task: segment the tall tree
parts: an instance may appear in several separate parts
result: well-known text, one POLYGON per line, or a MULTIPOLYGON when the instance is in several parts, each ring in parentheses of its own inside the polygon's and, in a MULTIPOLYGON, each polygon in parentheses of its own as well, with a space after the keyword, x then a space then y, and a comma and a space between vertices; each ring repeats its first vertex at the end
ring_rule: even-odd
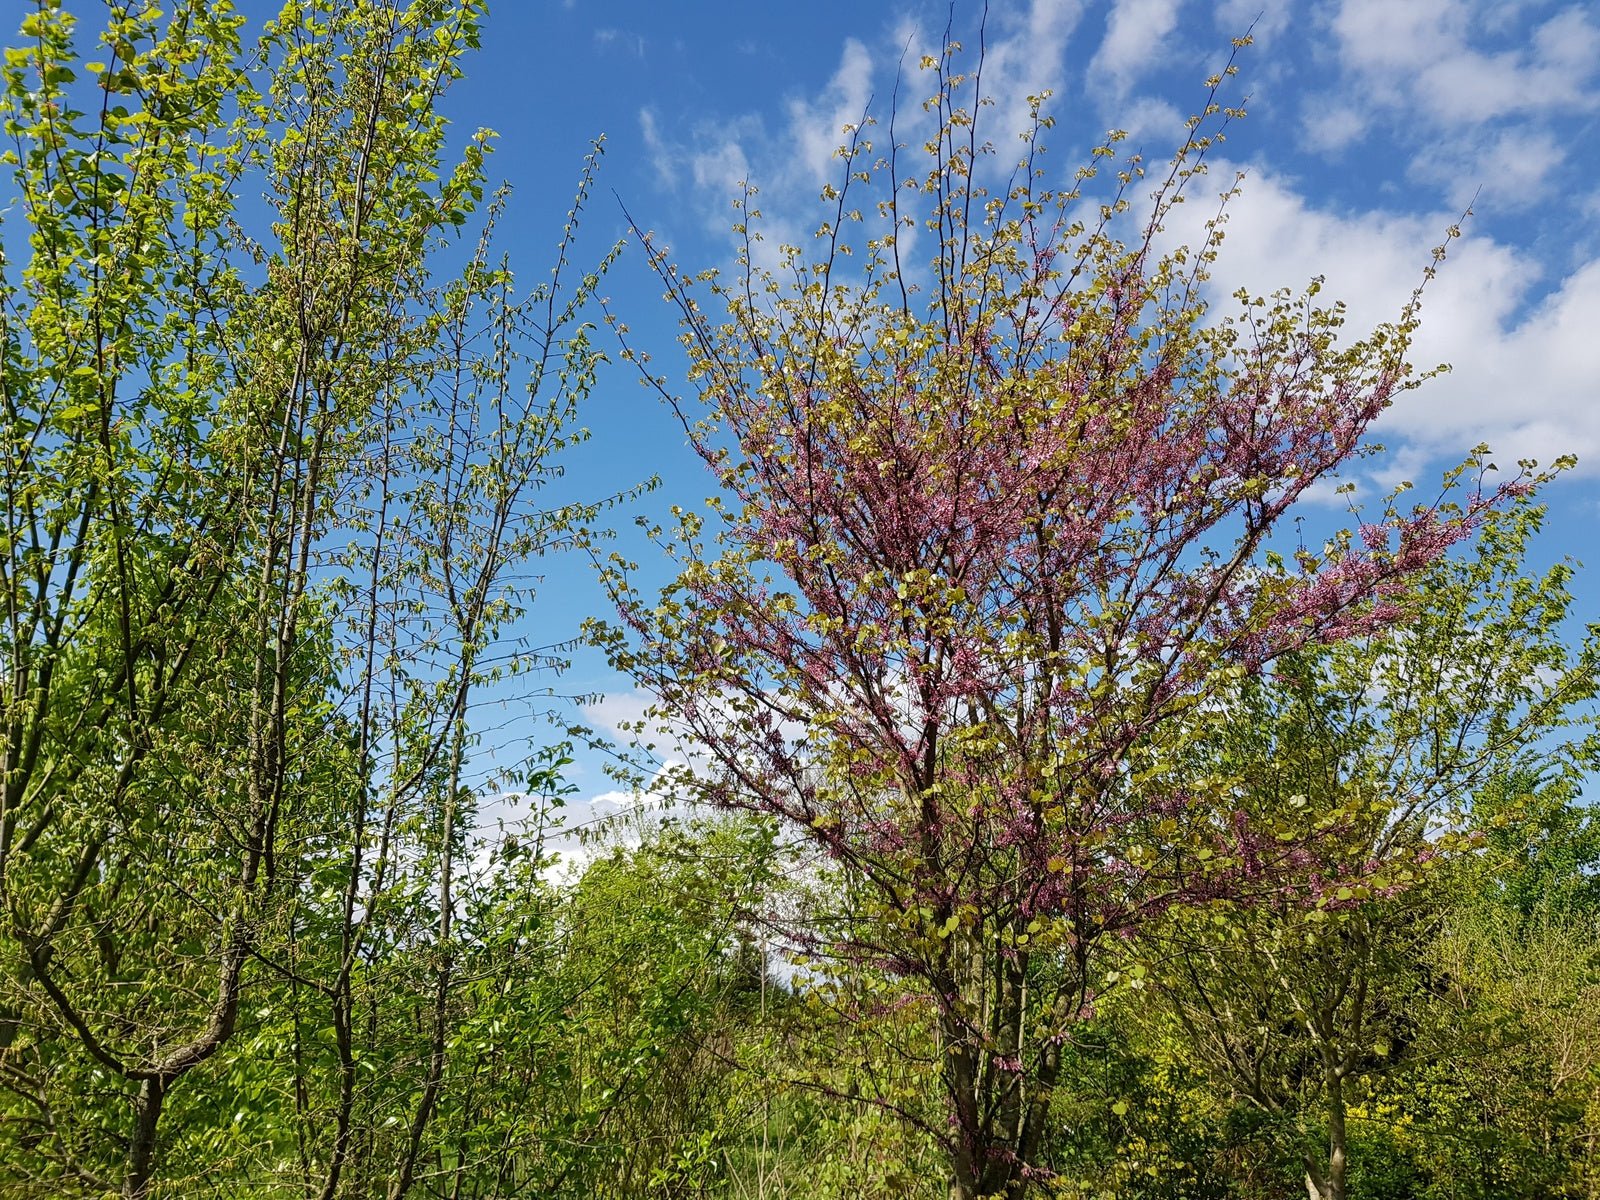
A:
POLYGON ((229 2, 109 3, 91 51, 62 0, 36 0, 3 64, 6 159, 19 200, 7 213, 0 335, 4 776, 0 812, 0 1083, 9 1091, 0 1168, 14 1186, 147 1196, 164 1177, 175 1194, 196 1195, 221 1137, 198 1098, 177 1100, 203 1127, 167 1137, 163 1121, 195 1072, 230 1076, 239 1042, 261 1056, 276 999, 293 1006, 292 1060, 255 1091, 291 1094, 301 1190, 312 1195, 407 1193, 414 1184, 450 1073, 450 1029, 464 1012, 457 917, 467 833, 474 814, 471 699, 482 684, 547 660, 502 636, 530 596, 517 564, 561 545, 595 510, 588 505, 537 506, 598 363, 581 314, 595 275, 573 279, 564 237, 551 278, 522 296, 488 239, 458 245, 483 196, 487 133, 466 138, 453 165, 440 101, 478 38, 481 0, 289 0, 249 55, 229 2), (390 1108, 369 1122, 362 1178, 350 1181, 359 1062, 381 1035, 393 1051, 390 1108), (383 988, 421 976, 425 997, 400 1025, 383 988))
POLYGON ((656 261, 681 316, 699 407, 655 381, 729 497, 713 539, 694 513, 663 538, 683 570, 659 598, 639 595, 620 560, 609 573, 623 623, 607 635, 613 659, 656 698, 660 716, 685 731, 709 766, 676 775, 704 803, 772 814, 807 836, 852 876, 861 904, 845 923, 808 933, 815 947, 885 969, 936 1027, 945 1108, 922 1121, 945 1148, 953 1197, 1019 1196, 1049 1169, 1040 1156, 1063 1047, 1102 987, 1102 953, 1185 893, 1168 869, 1179 855, 1213 841, 1204 787, 1158 782, 1211 698, 1288 651, 1353 635, 1391 620, 1390 592, 1470 532, 1496 494, 1385 511, 1321 552, 1274 559, 1268 541, 1307 490, 1359 455, 1370 423, 1415 381, 1405 360, 1419 302, 1361 341, 1341 342, 1342 309, 1318 307, 1316 286, 1208 314, 1201 289, 1222 243, 1220 215, 1197 250, 1160 251, 1157 236, 1203 172, 1206 152, 1230 116, 1211 95, 1127 241, 1120 238, 1143 167, 1126 159, 1109 194, 1091 202, 1092 165, 1066 190, 1047 185, 1037 116, 1014 174, 994 171, 979 129, 983 64, 963 77, 954 47, 923 65, 937 80, 925 171, 909 173, 891 121, 889 150, 876 160, 864 127, 851 130, 814 254, 786 246, 776 273, 758 264, 759 216, 746 192, 739 274, 683 277, 658 253, 656 261), (925 269, 902 260, 914 239, 933 243, 925 269))

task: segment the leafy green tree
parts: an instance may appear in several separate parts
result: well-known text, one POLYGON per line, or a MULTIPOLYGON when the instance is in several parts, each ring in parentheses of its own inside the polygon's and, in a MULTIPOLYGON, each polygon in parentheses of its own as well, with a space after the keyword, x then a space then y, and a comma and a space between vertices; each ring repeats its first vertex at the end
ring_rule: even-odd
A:
POLYGON ((1600 658, 1600 631, 1569 646, 1570 564, 1533 574, 1523 564, 1543 511, 1526 497, 1486 519, 1474 552, 1440 562, 1423 574, 1402 604, 1405 616, 1383 632, 1284 660, 1273 675, 1241 686, 1218 735, 1195 744, 1232 815, 1231 849, 1215 870, 1255 883, 1211 904, 1175 911, 1166 956, 1154 956, 1160 993, 1188 1036, 1190 1055, 1247 1102, 1297 1127, 1308 1191, 1315 1200, 1343 1200, 1349 1171, 1348 1109, 1414 1042, 1436 980, 1427 966, 1447 901, 1434 879, 1451 859, 1482 854, 1482 838, 1467 837, 1474 795, 1488 796, 1506 780, 1550 771, 1575 780, 1585 767, 1600 658))
MULTIPOLYGON (((1579 774, 1528 770, 1501 775, 1474 797, 1475 852, 1452 867, 1427 962, 1438 981, 1418 1039, 1431 1052, 1418 1068, 1399 1079, 1383 1094, 1400 1149, 1432 1196, 1590 1196, 1600 1181, 1600 1039, 1600 901, 1595 872, 1600 856, 1595 815, 1581 797, 1579 774)), ((1584 755, 1592 774, 1592 743, 1584 755)))
POLYGON ((746 1044, 760 1015, 762 978, 739 951, 739 930, 770 887, 771 833, 748 823, 666 827, 636 849, 615 844, 588 863, 570 884, 551 884, 549 868, 520 841, 484 882, 466 919, 474 926, 462 968, 481 981, 469 993, 470 1014, 457 1028, 453 1054, 464 1063, 440 1119, 437 1193, 473 1197, 532 1194, 555 1197, 696 1196, 718 1194, 727 1181, 731 1151, 749 1126, 759 1091, 744 1077, 746 1044), (499 959, 523 959, 520 969, 505 974, 492 968, 499 959))
POLYGON ((434 1131, 452 1080, 451 1044, 475 978, 463 973, 463 861, 476 802, 469 706, 480 686, 541 664, 501 636, 530 599, 517 565, 567 543, 598 511, 591 505, 538 506, 599 360, 581 316, 596 274, 574 278, 564 238, 550 279, 524 295, 492 250, 493 204, 476 245, 457 246, 483 200, 486 133, 468 138, 452 165, 440 101, 479 36, 480 0, 290 0, 251 51, 241 45, 242 20, 228 2, 107 3, 101 28, 86 37, 62 0, 35 0, 3 62, 5 159, 17 197, 0 232, 0 427, 3 780, 0 795, 0 1081, 0 1189, 194 1195, 251 1180, 309 1195, 406 1195, 440 1152, 434 1131), (235 197, 259 189, 265 218, 235 197))

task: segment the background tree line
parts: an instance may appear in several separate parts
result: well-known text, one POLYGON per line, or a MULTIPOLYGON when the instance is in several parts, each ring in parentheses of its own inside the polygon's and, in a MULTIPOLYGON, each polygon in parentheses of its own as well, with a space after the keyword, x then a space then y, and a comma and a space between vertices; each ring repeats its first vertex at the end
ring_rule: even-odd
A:
POLYGON ((657 533, 682 573, 648 598, 620 556, 602 565, 620 614, 589 633, 700 749, 700 767, 664 778, 703 807, 594 854, 575 878, 554 870, 569 751, 557 744, 491 775, 474 758, 478 699, 561 658, 527 638, 533 559, 600 546, 627 486, 561 501, 551 489, 601 365, 594 289, 619 250, 576 248, 597 154, 585 166, 547 281, 522 289, 493 241, 507 198, 486 188, 487 135, 455 145, 438 106, 480 36, 479 0, 291 1, 252 47, 230 4, 110 2, 90 14, 35 0, 4 57, 5 161, 15 197, 0 229, 4 777, 0 821, 0 1195, 172 1196, 1284 1196, 1589 1196, 1600 1190, 1600 831, 1579 795, 1594 762, 1595 633, 1571 635, 1569 566, 1529 570, 1540 472, 1491 487, 1475 458, 1428 504, 1389 503, 1316 553, 1282 544, 1296 499, 1358 455, 1381 409, 1417 382, 1404 358, 1418 309, 1354 342, 1312 289, 1208 316, 1203 286, 1222 245, 1219 217, 1192 251, 1161 240, 1227 119, 1214 89, 1141 218, 1128 198, 1145 168, 1105 145, 1117 177, 1052 186, 1035 156, 1051 122, 1038 112, 1019 171, 996 185, 958 46, 932 61, 934 135, 913 193, 891 123, 886 153, 854 128, 815 251, 787 250, 781 280, 749 253, 760 219, 746 195, 738 273, 685 277, 643 239, 683 316, 692 398, 652 376, 725 489, 725 507, 657 533), (526 822, 485 841, 484 803, 519 793, 526 822), (906 228, 932 232, 931 264, 900 261, 906 228))

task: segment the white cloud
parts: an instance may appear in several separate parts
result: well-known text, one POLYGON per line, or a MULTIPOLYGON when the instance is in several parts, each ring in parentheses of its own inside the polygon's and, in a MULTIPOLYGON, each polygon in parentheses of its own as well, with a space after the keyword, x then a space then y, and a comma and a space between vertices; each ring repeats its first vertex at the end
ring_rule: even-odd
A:
POLYGON ((1159 64, 1162 58, 1162 42, 1175 27, 1181 0, 1114 0, 1104 39, 1089 66, 1090 81, 1095 82, 1101 75, 1109 76, 1116 96, 1123 96, 1132 82, 1159 64))
POLYGON ((1181 140, 1184 127, 1184 118, 1174 106, 1156 98, 1144 97, 1126 102, 1120 106, 1119 126, 1138 147, 1140 138, 1155 139, 1154 145, 1163 146, 1181 140))
POLYGON ((1417 107, 1440 126, 1468 126, 1507 116, 1595 105, 1600 99, 1588 84, 1600 69, 1600 31, 1580 7, 1566 8, 1537 28, 1523 47, 1493 52, 1471 40, 1485 31, 1484 13, 1495 6, 1482 0, 1471 7, 1463 0, 1344 0, 1332 22, 1343 64, 1359 81, 1348 90, 1373 102, 1417 107))
POLYGON ((1376 72, 1427 65, 1459 44, 1458 30, 1464 19, 1462 0, 1343 0, 1331 25, 1346 64, 1358 70, 1376 72))
MULTIPOLYGON (((1573 143, 1550 121, 1599 102, 1600 32, 1582 7, 1547 8, 1541 24, 1490 26, 1491 0, 1343 0, 1325 24, 1341 77, 1300 115, 1307 148, 1330 154, 1350 149, 1380 120, 1411 150, 1410 180, 1439 186, 1424 212, 1328 211, 1280 174, 1258 172, 1234 207, 1218 279, 1220 295, 1243 282, 1259 293, 1327 274, 1326 296, 1348 299, 1352 334, 1396 317, 1427 266, 1431 249, 1482 182, 1484 211, 1513 212, 1546 202, 1573 143)), ((1411 473, 1418 455, 1457 457, 1483 439, 1507 460, 1521 454, 1547 460, 1568 450, 1600 455, 1600 371, 1585 320, 1600 326, 1600 245, 1575 234, 1561 243, 1576 266, 1534 305, 1546 267, 1534 253, 1476 235, 1459 244, 1428 291, 1416 358, 1421 367, 1451 361, 1456 371, 1401 399, 1380 430, 1404 457, 1374 471, 1411 473)), ((704 123, 676 153, 652 120, 640 119, 658 174, 692 174, 692 195, 709 227, 726 230, 729 202, 746 179, 762 184, 768 251, 782 241, 798 242, 820 217, 815 201, 818 183, 834 174, 841 126, 858 120, 869 95, 885 117, 891 83, 887 73, 906 50, 899 140, 915 147, 920 113, 915 62, 942 30, 900 26, 884 41, 844 40, 833 75, 813 95, 790 100, 779 129, 754 116, 704 123)), ((1066 51, 1083 15, 1080 0, 1034 0, 993 13, 987 35, 981 90, 1001 100, 984 118, 1001 167, 1009 166, 1009 135, 1026 125, 1026 96, 1059 87, 1066 51)), ((1181 0, 1116 0, 1091 70, 1125 86, 1137 82, 1179 20, 1181 0)), ((1118 103, 1117 120, 1136 135, 1179 131, 1181 116, 1166 103, 1135 88, 1118 103)), ((1225 0, 1214 19, 1237 22, 1264 10, 1257 33, 1276 34, 1288 28, 1293 5, 1262 0, 1225 0)), ((1571 207, 1600 211, 1592 199, 1579 196, 1571 207)), ((1215 179, 1228 179, 1233 168, 1215 161, 1215 179)), ((1209 205, 1186 205, 1197 220, 1209 205)))
POLYGON ((1216 28, 1227 38, 1242 37, 1248 29, 1258 45, 1264 46, 1289 27, 1294 11, 1294 0, 1221 0, 1215 5, 1213 14, 1216 28))
MULTIPOLYGON (((1369 473, 1372 480, 1386 494, 1404 483, 1414 483, 1424 487, 1435 470, 1426 452, 1414 446, 1400 446, 1388 450, 1381 459, 1372 460, 1369 473)), ((1339 497, 1342 502, 1346 497, 1339 497)))
POLYGON ((633 54, 636 58, 643 59, 646 55, 646 41, 643 36, 612 27, 594 29, 593 38, 597 45, 605 48, 614 47, 633 54))
POLYGON ((615 846, 637 848, 666 821, 692 811, 681 799, 672 796, 664 784, 669 773, 682 765, 670 762, 663 765, 661 772, 642 789, 614 789, 569 801, 554 814, 557 823, 545 831, 545 849, 558 857, 549 875, 558 881, 575 881, 592 862, 615 846))
POLYGON ((1600 72, 1600 28, 1595 23, 1593 9, 1583 6, 1574 6, 1565 9, 1540 26, 1534 36, 1535 61, 1548 73, 1541 81, 1554 86, 1560 94, 1564 94, 1563 74, 1570 79, 1590 78, 1600 72))
POLYGON ((993 34, 987 41, 982 83, 983 91, 997 100, 992 119, 987 122, 998 148, 1016 145, 1014 137, 1029 128, 1028 97, 1062 91, 1064 54, 1083 13, 1082 0, 1033 0, 1018 17, 1009 8, 996 17, 993 34))
POLYGON ((1477 197, 1480 210, 1501 213, 1522 211, 1541 201, 1548 193, 1552 175, 1566 159, 1565 147, 1549 131, 1503 130, 1490 137, 1431 147, 1414 160, 1411 170, 1413 177, 1442 185, 1447 200, 1461 210, 1477 197))
MULTIPOLYGON (((649 160, 664 188, 676 189, 686 175, 695 185, 683 191, 706 230, 725 234, 735 217, 729 206, 747 182, 761 189, 762 239, 755 248, 759 265, 776 265, 782 244, 804 244, 825 214, 815 203, 821 186, 840 179, 836 152, 845 139, 844 126, 859 124, 870 103, 872 119, 881 123, 865 134, 879 153, 887 150, 890 103, 897 103, 896 140, 915 149, 927 135, 929 120, 921 105, 932 80, 917 68, 924 54, 940 55, 944 29, 901 21, 874 40, 844 39, 834 74, 813 94, 793 97, 785 104, 785 122, 777 128, 755 112, 705 119, 684 134, 664 129, 654 109, 643 109, 638 119, 649 160), (895 69, 901 69, 898 101, 891 101, 895 69)), ((1083 0, 1032 0, 992 12, 985 36, 980 90, 998 103, 983 115, 984 132, 996 149, 995 167, 1007 173, 1015 165, 1014 137, 1029 127, 1028 96, 1059 89, 1067 44, 1082 15, 1083 0)), ((957 69, 971 71, 978 40, 969 34, 957 69)), ((601 30, 595 36, 612 41, 621 36, 617 30, 601 30)), ((901 238, 901 253, 909 254, 912 231, 901 238)), ((1155 0, 1159 7, 1175 7, 1181 0, 1155 0)))
POLYGON ((1319 97, 1306 104, 1302 116, 1302 126, 1307 144, 1310 148, 1329 153, 1336 153, 1343 150, 1363 135, 1368 127, 1368 116, 1354 106, 1319 97))
MULTIPOLYGON (((1377 438, 1404 455, 1399 468, 1409 473, 1420 455, 1456 461, 1478 442, 1486 442, 1507 471, 1520 456, 1548 463, 1560 454, 1577 453, 1584 473, 1600 472, 1600 341, 1590 331, 1600 327, 1600 260, 1591 261, 1561 280, 1540 302, 1527 304, 1544 271, 1534 257, 1485 237, 1470 236, 1451 245, 1449 258, 1425 292, 1421 326, 1411 359, 1421 369, 1449 362, 1451 373, 1399 398, 1377 427, 1377 438)), ((1353 337, 1397 316, 1454 216, 1446 212, 1401 215, 1376 211, 1335 214, 1320 210, 1268 172, 1254 172, 1231 209, 1228 234, 1215 275, 1215 295, 1225 296, 1241 285, 1260 295, 1284 286, 1299 289, 1314 275, 1325 275, 1324 300, 1343 299, 1349 304, 1348 332, 1353 337)), ((1230 165, 1214 163, 1217 178, 1232 177, 1230 165)), ((1373 467, 1384 476, 1396 469, 1392 463, 1373 467)))
POLYGON ((1533 457, 1546 464, 1562 453, 1576 454, 1584 474, 1600 474, 1600 340, 1593 331, 1600 328, 1600 260, 1591 261, 1570 275, 1535 308, 1513 323, 1481 321, 1475 331, 1439 333, 1456 351, 1455 372, 1434 388, 1415 418, 1426 433, 1428 417, 1436 425, 1450 421, 1458 413, 1482 426, 1503 468, 1509 469, 1516 458, 1533 457))
POLYGON ((634 727, 645 721, 648 711, 654 702, 653 698, 645 693, 635 690, 613 694, 609 694, 596 701, 583 705, 582 710, 587 720, 613 738, 625 740, 630 736, 634 727))
POLYGON ((751 180, 751 169, 742 144, 735 136, 706 146, 694 152, 691 158, 691 169, 698 192, 716 197, 720 206, 739 196, 742 185, 751 180))
POLYGON ((556 879, 575 879, 598 856, 614 845, 636 846, 666 818, 690 811, 688 800, 672 785, 676 774, 700 759, 684 753, 678 734, 648 714, 654 700, 642 691, 632 690, 610 694, 581 707, 586 720, 598 731, 620 744, 653 743, 656 749, 643 751, 643 757, 657 760, 640 786, 612 788, 571 798, 556 813, 560 826, 548 832, 546 846, 560 857, 552 873, 556 879))
POLYGON ((874 64, 872 56, 862 42, 850 37, 844 44, 839 67, 821 95, 814 100, 792 99, 788 106, 791 133, 800 157, 818 187, 837 176, 836 152, 847 140, 844 127, 861 125, 872 91, 874 64))
POLYGON ((646 151, 661 186, 667 190, 673 190, 677 183, 677 168, 676 155, 661 136, 654 110, 644 107, 639 113, 640 128, 646 151))
POLYGON ((1584 87, 1595 70, 1591 62, 1586 70, 1561 61, 1508 52, 1489 56, 1469 49, 1462 49, 1425 67, 1416 78, 1415 96, 1441 124, 1476 124, 1499 117, 1558 108, 1593 108, 1597 97, 1584 87))
POLYGON ((655 778, 645 791, 657 790, 672 763, 698 770, 706 770, 710 763, 700 748, 690 742, 687 730, 674 722, 651 716, 650 711, 657 701, 643 691, 634 690, 608 695, 599 700, 582 706, 583 715, 594 727, 619 745, 634 747, 634 758, 647 758, 656 762, 655 778))

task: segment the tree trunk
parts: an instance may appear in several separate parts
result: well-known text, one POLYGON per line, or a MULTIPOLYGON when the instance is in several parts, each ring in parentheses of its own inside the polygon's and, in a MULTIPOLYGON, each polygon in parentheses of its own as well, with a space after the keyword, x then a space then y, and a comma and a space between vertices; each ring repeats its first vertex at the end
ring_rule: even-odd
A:
POLYGON ((148 1195, 153 1172, 159 1122, 167 1084, 158 1079, 148 1078, 142 1081, 134 1102, 135 1124, 127 1155, 122 1191, 125 1200, 143 1200, 148 1195))
POLYGON ((1329 1166, 1327 1180, 1326 1200, 1346 1200, 1346 1154, 1347 1146, 1345 1105, 1342 1087, 1343 1072, 1336 1069, 1329 1072, 1326 1092, 1329 1150, 1329 1166))
MULTIPOLYGON (((979 1067, 966 1041, 967 1031, 951 1010, 945 1009, 940 1012, 940 1049, 942 1053, 944 1082, 951 1107, 953 1143, 949 1148, 949 1200, 975 1200, 980 1195, 981 1177, 985 1157, 984 1148, 979 1142, 980 1129, 977 1093, 979 1067)), ((942 985, 952 994, 957 991, 953 978, 947 978, 942 985)))
POLYGON ((955 1092, 957 1118, 955 1134, 958 1141, 950 1156, 949 1200, 977 1200, 981 1193, 982 1152, 975 1144, 976 1127, 975 1110, 970 1104, 964 1104, 972 1095, 968 1073, 961 1069, 965 1064, 963 1055, 950 1056, 961 1061, 956 1064, 958 1079, 953 1081, 956 1089, 966 1084, 966 1093, 955 1092))
POLYGON ((1325 1171, 1316 1156, 1308 1152, 1303 1159, 1306 1170, 1305 1179, 1309 1200, 1346 1200, 1347 1152, 1346 1112, 1342 1086, 1343 1074, 1337 1067, 1327 1069, 1325 1080, 1325 1097, 1327 1128, 1327 1162, 1325 1171))

